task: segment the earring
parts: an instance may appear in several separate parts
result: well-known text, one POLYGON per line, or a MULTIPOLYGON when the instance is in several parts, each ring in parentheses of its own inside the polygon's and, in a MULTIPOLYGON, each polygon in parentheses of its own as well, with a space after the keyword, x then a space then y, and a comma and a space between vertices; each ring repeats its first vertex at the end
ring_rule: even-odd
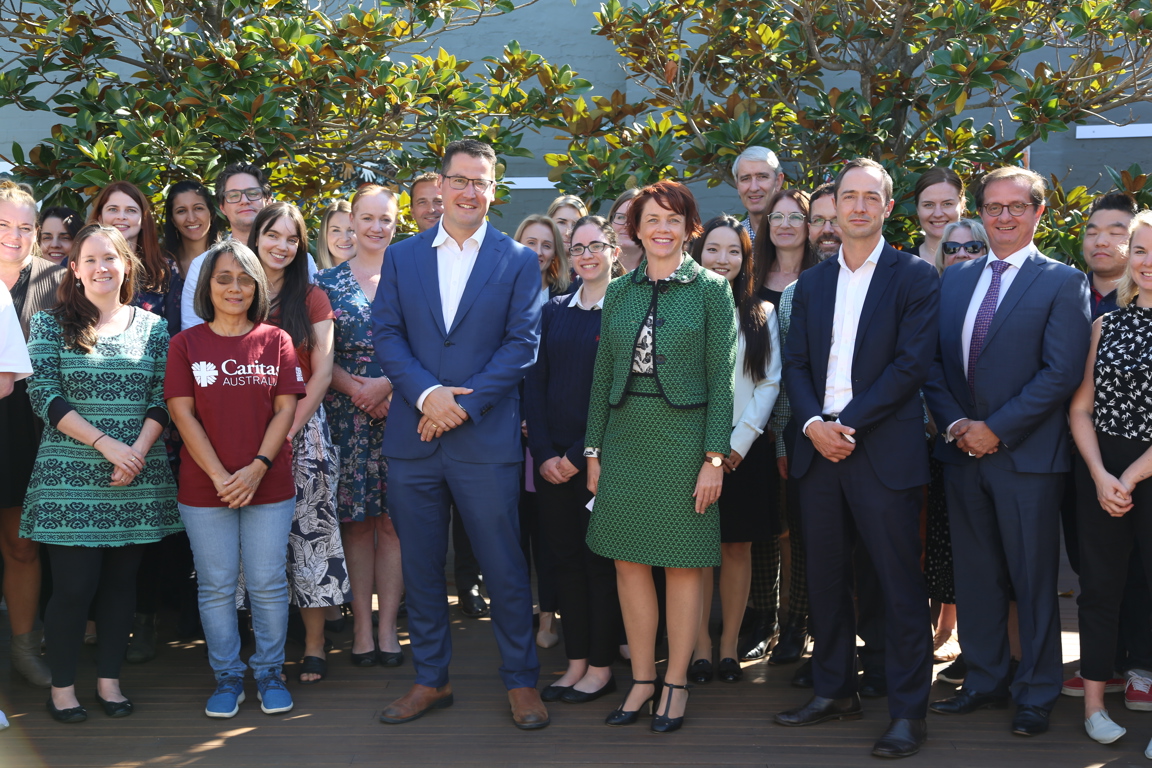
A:
POLYGON ((82 287, 82 283, 80 279, 76 279, 75 284, 76 288, 80 288, 82 287))

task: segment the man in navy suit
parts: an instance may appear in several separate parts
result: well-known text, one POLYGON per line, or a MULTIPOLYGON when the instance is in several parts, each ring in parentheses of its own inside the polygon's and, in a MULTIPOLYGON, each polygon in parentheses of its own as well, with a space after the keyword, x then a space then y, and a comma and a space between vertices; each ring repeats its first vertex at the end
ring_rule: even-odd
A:
POLYGON ((445 211, 438 225, 388 248, 373 309, 374 345, 383 370, 393 383, 395 393, 382 449, 389 462, 389 508, 400 540, 416 683, 383 711, 382 722, 403 723, 454 702, 448 675, 451 641, 444 569, 451 498, 456 502, 492 598, 491 614, 502 660, 501 675, 508 690, 514 724, 521 729, 544 728, 550 719, 536 689, 539 671, 532 626, 532 598, 527 566, 521 549, 518 510, 522 458, 518 385, 534 361, 539 341, 539 271, 537 255, 491 227, 485 219, 495 188, 495 155, 489 144, 468 139, 451 143, 445 150, 440 181, 445 211))
POLYGON ((856 669, 856 625, 851 574, 854 539, 859 538, 874 566, 885 609, 886 666, 890 727, 872 749, 876 756, 901 757, 916 754, 926 737, 925 718, 931 681, 932 643, 928 598, 920 561, 919 519, 923 487, 930 479, 919 390, 929 374, 937 332, 938 277, 930 264, 887 245, 880 231, 893 208, 891 178, 879 164, 866 158, 849 161, 835 182, 836 214, 843 242, 839 253, 803 273, 794 291, 790 329, 784 352, 784 381, 800 431, 792 462, 792 473, 798 480, 807 557, 811 625, 816 639, 813 658, 814 696, 805 706, 775 715, 777 724, 797 726, 862 717, 856 669))
POLYGON ((1047 731, 1049 713, 1061 690, 1062 655, 1057 596, 1061 493, 1070 462, 1067 402, 1083 378, 1090 337, 1089 287, 1084 273, 1041 255, 1032 240, 1044 208, 1044 179, 1023 168, 1003 167, 986 175, 975 192, 975 202, 989 236, 990 255, 950 267, 943 275, 937 359, 925 392, 930 409, 943 432, 935 450, 944 467, 953 548, 958 618, 968 673, 961 693, 930 705, 933 712, 962 715, 981 707, 1006 707, 1010 693, 1017 706, 1012 732, 1026 737, 1047 731), (1014 679, 1009 679, 1010 655, 1007 628, 1010 586, 1015 588, 1022 655, 1014 679))

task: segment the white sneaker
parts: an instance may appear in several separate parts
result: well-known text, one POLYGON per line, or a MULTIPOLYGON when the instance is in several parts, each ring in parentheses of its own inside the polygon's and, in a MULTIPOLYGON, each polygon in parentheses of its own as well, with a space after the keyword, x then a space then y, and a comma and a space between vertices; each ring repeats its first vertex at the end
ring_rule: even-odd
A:
POLYGON ((1099 710, 1085 721, 1085 728, 1089 736, 1094 740, 1102 744, 1110 744, 1121 738, 1127 730, 1111 720, 1106 710, 1099 710))
POLYGON ((1150 741, 1144 752, 1145 757, 1152 760, 1152 741, 1150 741))

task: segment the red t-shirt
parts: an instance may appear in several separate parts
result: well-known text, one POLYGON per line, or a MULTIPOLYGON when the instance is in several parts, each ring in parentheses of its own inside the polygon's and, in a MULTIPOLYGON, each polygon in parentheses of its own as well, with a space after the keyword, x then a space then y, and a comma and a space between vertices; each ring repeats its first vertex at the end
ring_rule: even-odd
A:
MULTIPOLYGON (((288 333, 270 324, 259 323, 247 334, 237 337, 219 336, 205 323, 180 332, 171 341, 166 370, 165 398, 194 397, 195 412, 223 466, 231 473, 251 464, 258 453, 273 412, 274 398, 281 394, 305 394, 305 386, 288 333)), ((178 499, 181 504, 202 507, 224 507, 211 480, 193 459, 185 446, 181 450, 181 458, 178 499)), ((272 459, 273 465, 265 475, 250 504, 255 505, 279 502, 295 496, 290 442, 286 441, 272 459)))
MULTIPOLYGON (((307 294, 305 303, 310 325, 314 325, 325 320, 335 319, 334 313, 329 299, 326 292, 318 286, 311 285, 307 294)), ((311 351, 297 346, 296 351, 298 363, 305 383, 309 382, 312 374, 311 357, 311 351)), ((279 311, 269 317, 268 322, 277 326, 281 325, 279 311)))

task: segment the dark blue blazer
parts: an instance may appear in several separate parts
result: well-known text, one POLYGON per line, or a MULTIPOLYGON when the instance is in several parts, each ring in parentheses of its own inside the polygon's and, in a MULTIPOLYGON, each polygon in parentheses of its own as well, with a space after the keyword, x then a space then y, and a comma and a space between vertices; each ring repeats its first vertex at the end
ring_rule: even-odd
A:
MULTIPOLYGON (((976 366, 974 394, 969 387, 964 363, 962 334, 965 317, 978 281, 990 256, 949 266, 942 278, 938 351, 925 394, 930 409, 942 434, 955 421, 965 418, 984 421, 1001 440, 999 451, 984 458, 1011 471, 1033 473, 1065 472, 1071 468, 1066 403, 1083 379, 1091 332, 1090 290, 1085 273, 1041 255, 1034 250, 1013 280, 993 318, 976 366)), ((942 461, 956 465, 975 460, 941 437, 933 454, 942 461)))
POLYGON ((431 244, 439 228, 435 227, 388 247, 373 308, 373 343, 384 374, 391 379, 395 391, 383 443, 384 456, 406 459, 426 458, 440 447, 453 460, 472 463, 509 463, 523 460, 518 385, 534 362, 539 342, 540 309, 538 305, 540 278, 537 254, 496 230, 490 223, 450 329, 444 326, 438 276, 437 255, 431 244), (421 442, 416 429, 421 416, 415 405, 423 391, 437 384, 473 388, 473 394, 457 396, 456 401, 469 413, 469 419, 461 426, 430 442, 421 442))
MULTIPOLYGON (((840 422, 856 430, 857 451, 863 451, 881 482, 895 491, 909 488, 929 482, 928 457, 919 391, 929 373, 937 335, 939 280, 935 268, 915 256, 885 245, 881 253, 862 308, 852 365, 853 398, 840 415, 840 422)), ((812 417, 822 414, 840 263, 838 258, 830 258, 802 273, 793 296, 790 328, 784 351, 783 378, 797 425, 801 427, 812 417)), ((803 477, 817 452, 807 438, 798 434, 791 470, 794 476, 803 477)))

